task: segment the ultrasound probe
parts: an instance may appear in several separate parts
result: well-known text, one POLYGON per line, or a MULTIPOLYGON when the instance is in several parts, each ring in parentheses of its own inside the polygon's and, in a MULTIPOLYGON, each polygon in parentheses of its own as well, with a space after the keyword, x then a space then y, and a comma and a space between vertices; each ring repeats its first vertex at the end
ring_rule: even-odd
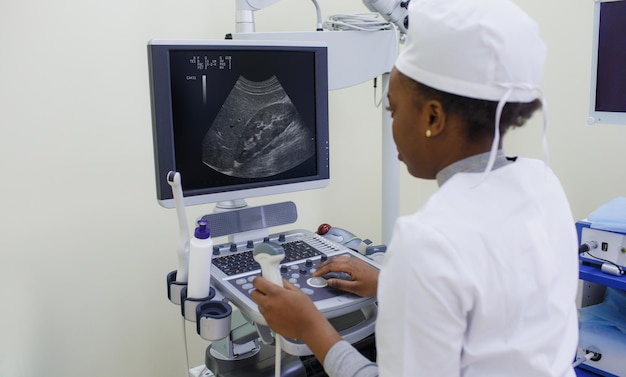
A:
POLYGON ((181 177, 180 173, 171 171, 167 175, 167 182, 172 188, 179 225, 179 240, 177 253, 178 259, 178 269, 176 273, 176 282, 182 283, 186 283, 188 279, 189 249, 190 240, 182 190, 181 177))
MULTIPOLYGON (((280 286, 283 287, 282 277, 279 268, 279 264, 285 257, 285 253, 283 247, 278 244, 270 242, 264 242, 255 246, 253 253, 254 259, 261 267, 262 276, 271 282, 280 286)), ((275 377, 280 377, 281 373, 281 336, 276 333, 275 342, 275 348, 276 352, 275 359, 275 377)))

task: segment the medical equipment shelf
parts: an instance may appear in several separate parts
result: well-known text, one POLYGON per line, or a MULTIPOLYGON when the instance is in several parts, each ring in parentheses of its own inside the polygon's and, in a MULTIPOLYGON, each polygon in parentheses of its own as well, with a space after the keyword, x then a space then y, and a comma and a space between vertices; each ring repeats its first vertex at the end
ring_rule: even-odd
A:
MULTIPOLYGON (((610 275, 600 270, 600 265, 581 262, 579 268, 579 276, 580 280, 598 284, 617 289, 626 291, 626 275, 618 276, 610 275)), ((613 376, 588 365, 582 365, 574 369, 577 377, 592 377, 613 376)))
POLYGON ((581 264, 579 270, 579 278, 582 280, 591 282, 614 288, 621 290, 626 290, 626 275, 619 276, 615 276, 602 272, 598 266, 589 265, 585 264, 581 264))
POLYGON ((601 376, 601 375, 594 373, 591 372, 580 368, 576 368, 575 370, 576 374, 577 377, 596 377, 601 376))
MULTIPOLYGON (((577 377, 610 377, 615 375, 612 375, 590 366, 585 366, 584 369, 580 367, 575 368, 575 372, 577 377)), ((618 377, 620 376, 615 376, 618 377)))

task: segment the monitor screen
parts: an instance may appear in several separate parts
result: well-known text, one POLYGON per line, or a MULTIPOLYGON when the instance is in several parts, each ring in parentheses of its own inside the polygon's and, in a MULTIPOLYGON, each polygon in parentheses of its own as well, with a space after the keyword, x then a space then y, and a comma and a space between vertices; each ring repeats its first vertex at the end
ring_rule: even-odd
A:
POLYGON ((626 0, 600 0, 595 3, 592 60, 592 75, 590 99, 590 110, 589 123, 626 124, 626 0))
POLYGON ((323 187, 329 182, 328 81, 327 48, 319 43, 303 42, 215 40, 208 41, 154 40, 148 44, 157 200, 163 207, 174 207, 172 191, 166 180, 169 171, 180 172, 185 205, 213 203, 323 187))

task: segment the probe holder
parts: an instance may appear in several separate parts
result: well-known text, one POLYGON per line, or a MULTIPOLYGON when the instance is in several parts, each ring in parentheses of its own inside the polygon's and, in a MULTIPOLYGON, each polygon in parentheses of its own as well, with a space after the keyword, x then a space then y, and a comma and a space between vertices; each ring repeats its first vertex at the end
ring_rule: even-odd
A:
POLYGON ((177 271, 175 270, 168 273, 167 278, 167 289, 168 299, 173 303, 177 305, 181 305, 181 294, 183 289, 187 287, 187 283, 179 282, 176 281, 176 277, 177 271))
POLYGON ((192 322, 196 322, 196 309, 201 303, 212 300, 215 296, 216 293, 213 287, 211 287, 209 292, 209 296, 202 298, 187 298, 187 289, 186 287, 181 290, 181 313, 185 319, 192 322))
POLYGON ((231 322, 232 308, 227 302, 214 300, 212 301, 206 301, 197 305, 196 310, 196 329, 198 334, 204 339, 210 341, 216 341, 228 337, 231 330, 231 322))

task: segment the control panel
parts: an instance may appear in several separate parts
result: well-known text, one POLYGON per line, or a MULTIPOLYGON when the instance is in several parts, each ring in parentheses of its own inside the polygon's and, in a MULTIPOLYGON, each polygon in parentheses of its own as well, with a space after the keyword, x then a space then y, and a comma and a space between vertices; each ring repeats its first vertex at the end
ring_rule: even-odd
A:
MULTIPOLYGON (((250 299, 250 293, 253 289, 252 281, 261 274, 260 266, 254 260, 252 253, 256 243, 273 241, 282 245, 285 250, 285 257, 280 264, 280 272, 283 278, 298 287, 311 298, 317 308, 328 318, 333 318, 357 311, 375 302, 375 298, 365 298, 326 286, 325 279, 314 278, 310 275, 326 259, 341 256, 347 256, 358 258, 379 269, 379 265, 375 262, 353 250, 322 237, 312 232, 304 230, 296 230, 283 233, 271 235, 262 240, 251 240, 238 244, 223 244, 215 247, 212 262, 211 276, 213 285, 226 298, 234 303, 242 312, 250 320, 262 325, 266 325, 265 320, 258 310, 257 305, 250 299)), ((337 276, 341 278, 350 278, 347 276, 337 276)))

